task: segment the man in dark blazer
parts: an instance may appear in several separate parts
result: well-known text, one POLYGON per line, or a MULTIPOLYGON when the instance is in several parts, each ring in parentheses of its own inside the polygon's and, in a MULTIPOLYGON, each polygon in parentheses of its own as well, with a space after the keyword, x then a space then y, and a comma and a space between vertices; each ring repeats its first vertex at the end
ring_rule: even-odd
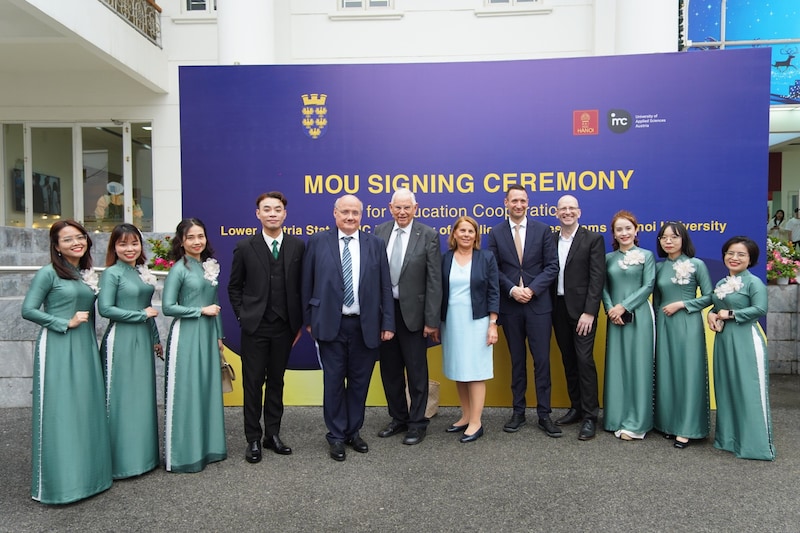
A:
POLYGON ((512 376, 513 414, 504 427, 505 432, 516 432, 526 423, 527 357, 526 338, 533 358, 537 403, 538 425, 549 437, 560 437, 563 431, 551 421, 550 339, 552 304, 550 287, 558 275, 558 258, 550 226, 528 217, 528 194, 524 187, 515 184, 508 187, 504 203, 508 211, 509 219, 493 227, 488 237, 488 247, 495 255, 499 269, 500 297, 499 322, 502 326, 508 343, 512 366, 512 376))
POLYGON ((429 420, 425 416, 429 384, 427 357, 427 337, 438 343, 442 293, 441 254, 438 232, 432 228, 414 220, 418 205, 413 192, 404 188, 393 193, 389 208, 394 220, 376 226, 375 234, 385 242, 390 271, 394 304, 396 332, 393 339, 380 346, 380 369, 389 415, 392 419, 386 428, 377 435, 383 438, 407 431, 402 444, 415 445, 424 439, 429 420), (411 403, 410 410, 405 396, 406 375, 411 403))
POLYGON ((554 235, 560 266, 558 278, 552 289, 555 299, 553 315, 553 328, 563 361, 571 407, 565 415, 556 421, 556 425, 568 425, 583 421, 578 436, 579 440, 594 439, 599 411, 597 372, 593 354, 597 320, 605 279, 605 247, 602 235, 579 226, 581 212, 577 199, 570 195, 563 195, 557 203, 557 216, 562 229, 554 235))
POLYGON ((302 291, 304 323, 318 345, 324 383, 323 408, 331 459, 345 461, 345 443, 361 454, 368 452, 368 445, 359 434, 364 421, 367 392, 381 342, 391 340, 395 331, 394 308, 389 270, 384 240, 359 230, 363 208, 362 202, 353 195, 344 195, 334 203, 335 228, 314 234, 309 239, 303 264, 302 291))
POLYGON ((287 215, 287 199, 282 193, 275 191, 261 194, 256 201, 256 216, 262 224, 262 231, 252 237, 240 240, 234 251, 228 291, 230 301, 241 328, 241 351, 244 397, 244 428, 248 445, 245 458, 248 462, 256 463, 261 460, 261 438, 264 434, 263 445, 279 454, 289 455, 293 451, 281 441, 279 434, 283 409, 284 375, 291 349, 302 333, 302 317, 300 277, 305 246, 302 240, 284 233, 282 227, 287 215), (261 393, 266 381, 266 395, 264 400, 261 393), (263 408, 264 433, 260 423, 263 408))

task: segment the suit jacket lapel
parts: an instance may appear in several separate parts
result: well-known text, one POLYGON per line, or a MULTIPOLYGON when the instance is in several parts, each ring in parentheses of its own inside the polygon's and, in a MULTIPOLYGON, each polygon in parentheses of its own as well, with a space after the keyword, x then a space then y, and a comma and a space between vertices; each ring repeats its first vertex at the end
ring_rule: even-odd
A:
POLYGON ((260 233, 252 238, 251 244, 258 259, 266 273, 269 273, 270 269, 269 256, 271 252, 268 247, 262 233, 260 233))
POLYGON ((581 246, 584 237, 584 233, 579 226, 579 228, 576 231, 565 262, 565 266, 570 263, 575 254, 577 249, 581 246))
POLYGON ((406 252, 403 258, 401 273, 405 270, 407 264, 408 258, 412 256, 412 254, 416 252, 416 247, 420 245, 421 241, 421 230, 416 224, 412 224, 411 229, 408 233, 409 240, 407 245, 406 252))

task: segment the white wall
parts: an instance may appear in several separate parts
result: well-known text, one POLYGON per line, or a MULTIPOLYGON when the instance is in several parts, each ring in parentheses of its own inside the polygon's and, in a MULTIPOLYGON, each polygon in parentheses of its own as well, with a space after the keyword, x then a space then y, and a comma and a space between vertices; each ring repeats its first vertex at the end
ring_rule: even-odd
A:
MULTIPOLYGON (((274 34, 276 62, 285 64, 391 62, 423 62, 528 59, 674 51, 677 46, 677 4, 676 0, 542 0, 543 12, 488 16, 483 0, 395 0, 395 20, 370 19, 337 20, 336 0, 274 0, 274 27, 264 29, 274 34)), ((162 10, 163 53, 167 56, 167 94, 160 94, 122 74, 108 76, 79 70, 59 73, 56 80, 50 72, 22 72, 10 80, 0 75, 0 121, 107 121, 111 118, 136 122, 153 122, 154 231, 171 232, 181 217, 181 190, 178 66, 218 64, 218 36, 214 17, 182 12, 183 0, 158 0, 162 10)), ((129 50, 117 50, 114 56, 138 63, 129 50)), ((73 15, 63 15, 69 25, 76 26, 73 15)), ((125 41, 114 41, 115 45, 125 46, 125 41)), ((29 0, 46 5, 47 0, 29 0)))

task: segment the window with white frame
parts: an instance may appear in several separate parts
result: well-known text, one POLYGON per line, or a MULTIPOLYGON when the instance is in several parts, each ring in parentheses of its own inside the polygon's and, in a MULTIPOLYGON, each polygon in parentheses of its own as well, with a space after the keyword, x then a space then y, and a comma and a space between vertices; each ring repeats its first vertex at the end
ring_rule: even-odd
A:
POLYGON ((216 11, 217 7, 217 0, 185 0, 185 10, 188 12, 212 12, 216 11))
POLYGON ((386 8, 393 8, 394 0, 340 0, 340 8, 345 9, 363 9, 386 8))
POLYGON ((527 5, 537 3, 541 0, 485 0, 486 6, 503 5, 509 6, 516 5, 527 5))

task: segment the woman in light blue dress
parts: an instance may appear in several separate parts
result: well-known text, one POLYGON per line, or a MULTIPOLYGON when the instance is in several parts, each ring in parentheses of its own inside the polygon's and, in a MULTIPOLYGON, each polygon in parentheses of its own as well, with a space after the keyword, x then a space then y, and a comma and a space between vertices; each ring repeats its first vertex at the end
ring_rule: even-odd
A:
POLYGON ((92 241, 85 229, 75 221, 63 219, 50 227, 50 249, 51 263, 38 271, 34 277, 22 305, 22 317, 42 326, 34 351, 32 406, 32 478, 31 495, 34 500, 48 504, 67 504, 107 490, 112 484, 111 451, 106 413, 102 370, 94 327, 94 307, 98 286, 98 278, 92 267, 91 251, 92 241))
POLYGON ((465 215, 456 221, 448 241, 450 250, 443 256, 442 271, 443 280, 442 319, 442 340, 444 373, 447 378, 456 382, 462 413, 458 421, 447 428, 448 433, 464 432, 459 441, 465 443, 475 441, 483 435, 484 431, 481 420, 486 391, 485 380, 493 378, 493 347, 498 338, 496 321, 499 308, 499 281, 496 260, 491 252, 480 249, 480 239, 477 221, 465 215))
POLYGON ((145 266, 145 257, 142 251, 142 236, 138 229, 129 223, 115 226, 110 235, 106 258, 107 268, 101 277, 98 304, 99 313, 111 320, 102 340, 100 352, 104 367, 109 425, 112 447, 113 478, 118 479, 140 475, 157 467, 160 463, 154 354, 162 357, 162 349, 155 321, 158 311, 152 307, 151 300, 155 287, 156 279, 145 266))
POLYGON ((219 266, 208 243, 205 227, 200 220, 192 218, 181 221, 171 242, 171 257, 175 262, 166 279, 162 300, 163 315, 175 317, 171 325, 167 344, 166 369, 165 463, 167 472, 199 472, 209 463, 223 460, 227 457, 221 379, 222 326, 217 291, 219 266))

